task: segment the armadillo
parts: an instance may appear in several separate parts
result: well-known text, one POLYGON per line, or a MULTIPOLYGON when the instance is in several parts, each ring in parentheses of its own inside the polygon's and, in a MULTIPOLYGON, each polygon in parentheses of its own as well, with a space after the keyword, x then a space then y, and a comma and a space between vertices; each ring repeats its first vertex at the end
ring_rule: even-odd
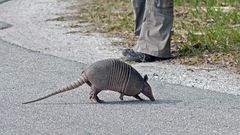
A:
POLYGON ((104 60, 98 61, 92 64, 81 73, 80 78, 73 82, 44 97, 38 99, 23 103, 24 104, 32 103, 38 101, 42 100, 54 95, 67 91, 72 90, 84 84, 85 83, 89 85, 91 89, 90 94, 90 99, 94 101, 94 102, 101 103, 105 101, 99 99, 98 94, 103 90, 110 90, 115 91, 120 93, 120 97, 119 97, 122 101, 124 95, 128 96, 132 96, 139 100, 144 100, 138 95, 141 93, 148 97, 151 101, 155 101, 151 88, 147 81, 148 79, 147 75, 146 74, 143 78, 139 73, 139 72, 130 65, 126 63, 116 59, 106 59, 104 60))

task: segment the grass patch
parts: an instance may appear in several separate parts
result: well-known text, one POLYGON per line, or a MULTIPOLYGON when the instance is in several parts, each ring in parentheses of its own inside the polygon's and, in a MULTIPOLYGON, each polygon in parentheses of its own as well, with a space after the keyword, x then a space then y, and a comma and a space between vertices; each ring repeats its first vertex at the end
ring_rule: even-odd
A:
MULTIPOLYGON (((240 65, 240 4, 239 0, 202 0, 204 1, 196 0, 175 0, 174 15, 174 23, 172 40, 172 44, 174 44, 173 50, 178 52, 181 57, 177 61, 184 64, 195 64, 208 63, 212 64, 227 63, 232 63, 234 65, 240 65), (211 57, 211 60, 207 59, 211 57)), ((91 0, 91 2, 85 6, 80 6, 81 14, 79 18, 83 21, 86 20, 93 25, 96 31, 109 34, 110 36, 123 38, 125 40, 117 40, 112 42, 115 45, 131 46, 135 44, 135 41, 133 33, 134 24, 132 6, 130 0, 91 0)))
POLYGON ((182 29, 186 31, 183 36, 182 33, 177 33, 176 39, 185 38, 180 46, 179 50, 180 54, 184 56, 193 55, 198 55, 206 51, 210 53, 217 52, 223 52, 227 53, 236 49, 240 44, 240 39, 239 41, 240 33, 240 10, 237 8, 229 6, 227 7, 218 7, 210 6, 206 4, 202 3, 204 6, 196 7, 195 9, 190 6, 182 6, 184 11, 188 11, 184 16, 178 15, 175 20, 176 23, 174 29, 182 29), (177 22, 181 22, 180 24, 177 22), (181 35, 182 37, 178 36, 181 35), (196 46, 197 43, 197 48, 196 46))
POLYGON ((113 0, 115 1, 109 0, 91 0, 86 6, 82 6, 79 8, 82 16, 84 18, 90 23, 94 26, 95 31, 108 34, 108 36, 117 37, 118 37, 124 40, 113 40, 112 43, 114 45, 128 46, 132 46, 133 45, 135 40, 133 32, 134 25, 133 22, 134 21, 132 9, 131 5, 129 0, 113 0))

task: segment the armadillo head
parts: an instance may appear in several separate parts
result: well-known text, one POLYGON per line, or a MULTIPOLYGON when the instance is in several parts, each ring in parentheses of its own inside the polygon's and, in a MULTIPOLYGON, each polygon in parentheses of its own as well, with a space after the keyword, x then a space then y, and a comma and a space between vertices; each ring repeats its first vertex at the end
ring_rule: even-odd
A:
POLYGON ((146 75, 144 75, 144 84, 142 92, 144 95, 148 97, 151 101, 155 101, 155 98, 153 96, 152 90, 150 86, 147 81, 148 80, 148 76, 146 75))

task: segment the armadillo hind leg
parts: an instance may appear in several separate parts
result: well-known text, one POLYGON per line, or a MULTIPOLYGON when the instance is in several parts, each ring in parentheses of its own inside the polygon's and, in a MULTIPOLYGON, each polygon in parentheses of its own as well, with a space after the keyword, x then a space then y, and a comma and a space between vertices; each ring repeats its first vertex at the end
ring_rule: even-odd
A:
POLYGON ((135 95, 134 97, 139 100, 142 101, 144 100, 138 95, 135 95))
POLYGON ((97 88, 93 86, 91 87, 90 98, 91 100, 96 103, 102 103, 105 101, 98 99, 100 98, 96 95, 102 90, 97 89, 97 88))

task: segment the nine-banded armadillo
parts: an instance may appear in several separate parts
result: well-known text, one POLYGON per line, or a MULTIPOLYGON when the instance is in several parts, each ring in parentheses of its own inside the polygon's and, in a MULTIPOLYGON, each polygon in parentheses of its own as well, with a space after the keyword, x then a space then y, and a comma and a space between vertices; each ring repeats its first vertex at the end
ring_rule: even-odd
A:
POLYGON ((104 102, 98 98, 97 94, 103 90, 110 90, 115 91, 121 93, 120 98, 122 101, 124 95, 136 97, 134 98, 141 100, 143 99, 138 95, 141 93, 148 97, 151 101, 155 100, 153 96, 151 87, 150 86, 147 82, 148 78, 145 74, 144 78, 131 66, 119 60, 115 59, 107 59, 105 60, 98 61, 89 66, 85 71, 83 71, 79 79, 66 86, 61 88, 57 91, 46 96, 35 100, 23 103, 24 104, 26 104, 42 100, 54 95, 67 91, 74 89, 80 86, 85 83, 86 83, 91 87, 90 98, 91 99, 95 102, 102 103, 100 102, 104 102))

